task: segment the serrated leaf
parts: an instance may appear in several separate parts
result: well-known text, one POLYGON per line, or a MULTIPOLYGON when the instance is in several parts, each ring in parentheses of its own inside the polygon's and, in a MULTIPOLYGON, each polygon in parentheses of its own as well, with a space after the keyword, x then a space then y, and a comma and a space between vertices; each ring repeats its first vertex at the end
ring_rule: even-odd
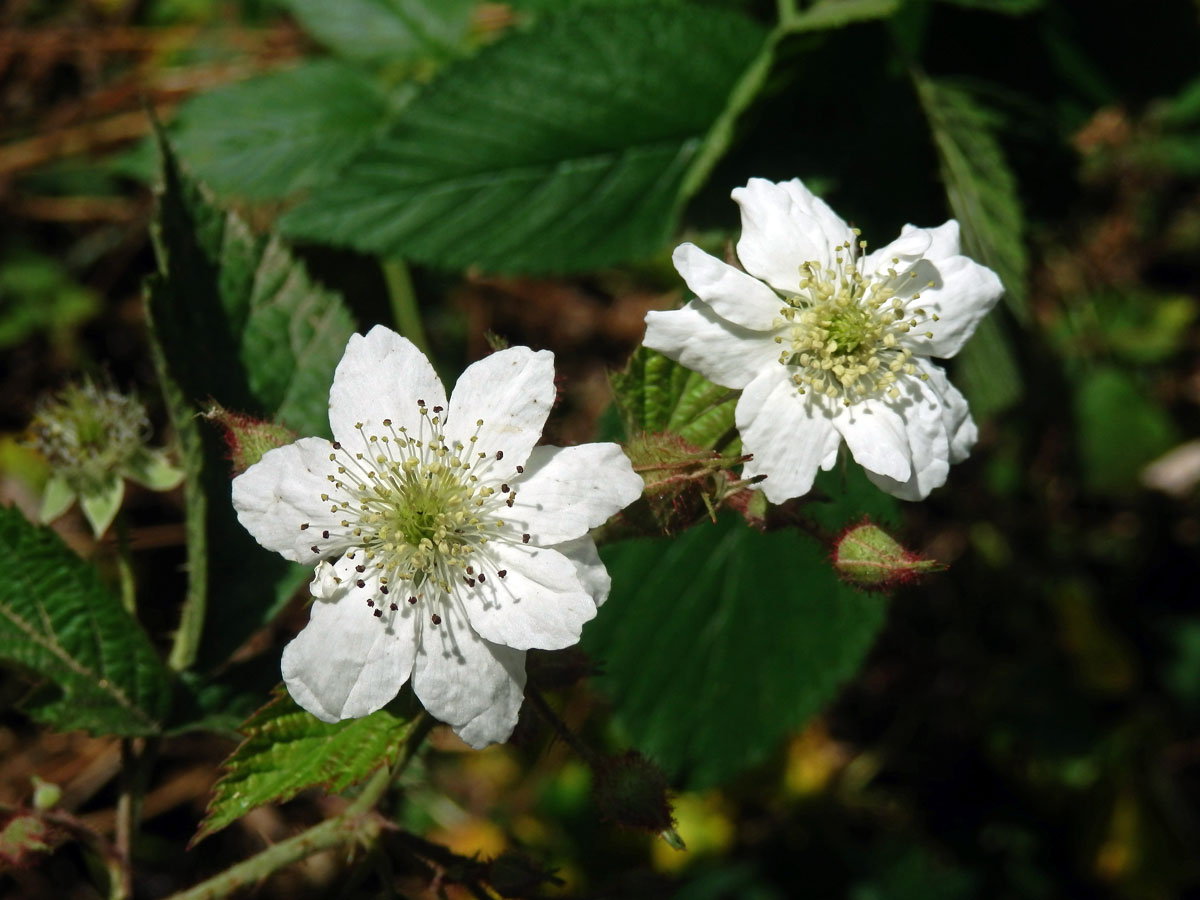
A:
MULTIPOLYGON (((260 548, 237 522, 229 498, 229 471, 223 444, 213 427, 201 431, 193 417, 214 400, 228 408, 275 419, 304 435, 328 435, 327 400, 333 372, 354 325, 339 297, 315 285, 278 239, 255 236, 238 217, 215 208, 201 187, 186 177, 163 144, 163 188, 154 232, 161 273, 148 281, 147 310, 164 390, 185 453, 190 585, 184 623, 190 628, 205 627, 199 658, 203 665, 216 665, 281 607, 309 573, 260 548)), ((182 650, 171 659, 177 669, 193 663, 182 650)))
POLYGON ((613 581, 610 600, 584 632, 584 647, 603 667, 596 685, 613 700, 616 717, 632 737, 635 746, 689 788, 712 786, 765 759, 782 739, 831 700, 843 682, 856 671, 885 618, 885 601, 841 584, 831 570, 824 547, 792 530, 762 534, 727 516, 715 525, 700 525, 671 540, 626 542, 606 547, 602 553, 613 581))
POLYGON ((627 436, 643 433, 672 432, 698 448, 711 449, 734 427, 735 392, 715 384, 656 351, 640 346, 630 359, 625 371, 612 375, 611 382, 627 436))
POLYGON ((390 131, 350 163, 336 182, 320 189, 280 221, 284 233, 446 267, 476 266, 500 272, 548 272, 577 270, 648 256, 662 245, 674 227, 683 179, 740 76, 764 43, 763 30, 740 14, 709 9, 704 15, 682 15, 671 5, 648 3, 619 9, 585 6, 544 18, 443 71, 442 77, 401 112, 390 131))
POLYGON ((0 659, 24 668, 53 685, 53 689, 40 691, 26 707, 38 720, 61 730, 84 729, 97 734, 131 736, 158 735, 171 703, 171 678, 139 623, 123 609, 118 598, 101 582, 95 570, 75 555, 51 529, 31 525, 16 508, 0 507, 0 555, 9 562, 9 572, 0 591, 0 659))
POLYGON ((170 130, 178 154, 213 190, 253 199, 275 199, 334 179, 341 167, 360 151, 387 120, 390 111, 388 99, 377 83, 352 66, 325 59, 228 86, 196 96, 182 106, 170 130))
POLYGON ((435 59, 447 58, 462 52, 470 29, 475 0, 439 0, 435 4, 425 0, 338 0, 332 3, 327 0, 285 0, 286 6, 296 15, 305 31, 334 52, 347 59, 390 64, 407 63, 426 58, 435 59))
POLYGON ((917 92, 931 130, 950 207, 961 227, 964 253, 995 270, 1006 288, 1005 301, 1019 321, 1028 319, 1027 277, 1028 259, 1024 241, 1025 225, 1015 178, 994 135, 995 120, 961 88, 914 74, 917 92))
POLYGON ((362 718, 325 724, 297 706, 283 689, 277 689, 275 698, 252 716, 242 728, 245 740, 224 763, 225 773, 215 786, 206 817, 192 841, 192 845, 223 828, 260 805, 287 801, 306 788, 320 786, 330 792, 338 792, 366 778, 381 766, 395 761, 414 723, 385 709, 362 718))
POLYGON ((801 32, 834 29, 859 22, 889 17, 899 9, 901 0, 820 0, 811 6, 784 20, 781 25, 787 32, 801 32))

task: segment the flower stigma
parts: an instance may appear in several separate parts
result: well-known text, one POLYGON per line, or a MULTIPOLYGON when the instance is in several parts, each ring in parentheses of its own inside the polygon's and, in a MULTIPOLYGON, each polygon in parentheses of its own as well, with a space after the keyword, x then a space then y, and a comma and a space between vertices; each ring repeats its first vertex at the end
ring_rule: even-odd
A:
POLYGON ((799 291, 785 295, 775 342, 783 345, 778 362, 788 368, 800 395, 810 390, 848 405, 883 394, 895 400, 900 394, 895 382, 901 374, 927 378, 912 362, 912 351, 901 344, 901 337, 925 322, 939 319, 922 308, 909 308, 909 302, 921 298, 913 283, 918 276, 914 266, 903 275, 896 270, 901 260, 894 257, 885 277, 864 274, 861 253, 868 246, 861 240, 856 247, 849 240, 834 248, 835 262, 831 268, 811 260, 801 265, 799 291))

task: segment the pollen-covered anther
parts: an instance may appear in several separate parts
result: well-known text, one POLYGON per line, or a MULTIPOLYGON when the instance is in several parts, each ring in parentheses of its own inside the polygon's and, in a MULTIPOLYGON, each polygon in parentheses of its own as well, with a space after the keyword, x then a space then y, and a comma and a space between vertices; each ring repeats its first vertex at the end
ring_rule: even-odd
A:
MULTIPOLYGON (((920 307, 908 308, 921 294, 898 295, 897 287, 907 292, 906 280, 890 267, 884 276, 865 275, 861 256, 849 241, 835 248, 835 266, 826 268, 811 260, 800 267, 800 291, 785 298, 789 306, 780 311, 784 320, 775 339, 782 347, 778 362, 791 370, 791 379, 800 394, 812 391, 849 406, 860 400, 885 395, 894 398, 900 394, 894 384, 900 374, 912 374, 911 351, 900 345, 900 338, 927 320, 937 321, 920 307)), ((857 242, 860 251, 866 248, 866 241, 857 242)))

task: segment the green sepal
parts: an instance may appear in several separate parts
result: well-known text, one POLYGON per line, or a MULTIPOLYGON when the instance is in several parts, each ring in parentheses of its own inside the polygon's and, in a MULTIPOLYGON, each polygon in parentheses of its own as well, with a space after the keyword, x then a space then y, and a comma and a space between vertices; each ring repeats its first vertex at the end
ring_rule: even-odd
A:
POLYGON ((76 492, 63 477, 55 475, 48 480, 44 489, 41 508, 39 514, 39 519, 42 524, 47 524, 64 514, 72 505, 75 501, 77 496, 76 492))
POLYGON ((125 476, 151 490, 158 491, 167 491, 179 486, 184 478, 184 472, 171 462, 164 451, 143 448, 125 463, 122 471, 125 476))
POLYGON ((122 478, 114 475, 111 479, 95 489, 80 493, 81 506, 85 516, 92 528, 95 537, 99 538, 108 530, 120 508, 124 495, 124 482, 122 478))

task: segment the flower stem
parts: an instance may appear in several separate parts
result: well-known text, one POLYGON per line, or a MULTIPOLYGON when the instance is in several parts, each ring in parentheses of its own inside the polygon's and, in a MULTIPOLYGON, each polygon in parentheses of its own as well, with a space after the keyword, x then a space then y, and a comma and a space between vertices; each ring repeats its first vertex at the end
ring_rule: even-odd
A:
POLYGON ((603 762, 602 757, 570 731, 549 705, 539 690, 532 685, 527 683, 525 691, 525 697, 560 739, 570 746, 581 759, 594 768, 603 762))
POLYGON ((430 352, 408 266, 404 262, 396 260, 384 260, 382 264, 382 269, 387 285, 392 315, 398 332, 409 339, 428 357, 430 352))

